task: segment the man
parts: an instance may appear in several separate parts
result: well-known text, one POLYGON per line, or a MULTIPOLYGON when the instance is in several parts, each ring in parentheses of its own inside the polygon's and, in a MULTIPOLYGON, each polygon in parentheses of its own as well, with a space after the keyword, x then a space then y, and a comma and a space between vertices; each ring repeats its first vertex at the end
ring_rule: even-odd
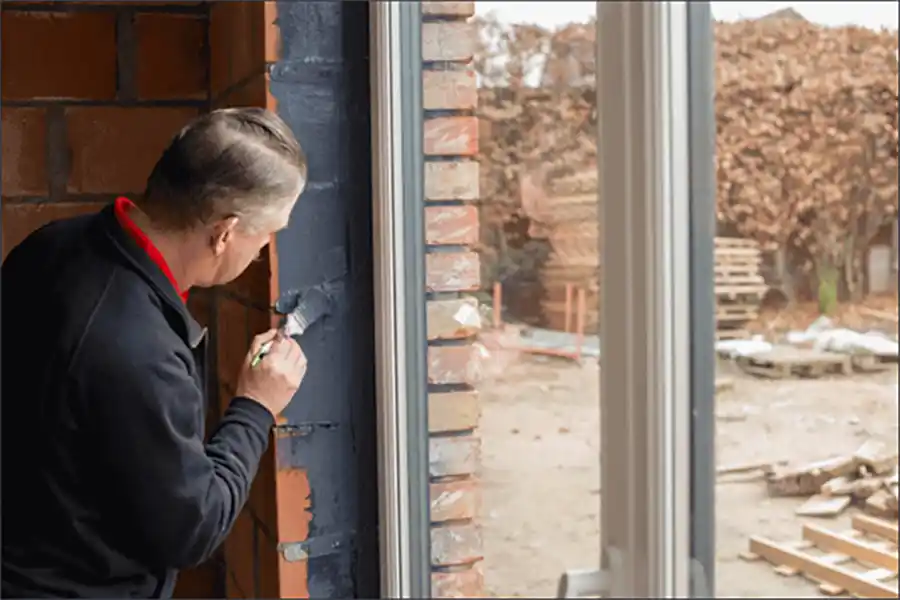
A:
POLYGON ((201 116, 177 134, 150 174, 144 195, 133 203, 123 197, 94 215, 54 222, 36 231, 10 253, 2 267, 2 596, 13 597, 171 597, 177 570, 205 561, 224 540, 246 500, 275 419, 291 399, 305 375, 306 360, 297 343, 272 331, 256 337, 240 372, 234 398, 206 444, 203 360, 207 343, 205 332, 190 316, 184 303, 189 289, 224 284, 238 277, 278 230, 286 226, 293 207, 304 186, 307 169, 303 152, 284 121, 260 108, 223 109, 201 116), (271 352, 253 368, 250 361, 263 343, 275 339, 271 352))

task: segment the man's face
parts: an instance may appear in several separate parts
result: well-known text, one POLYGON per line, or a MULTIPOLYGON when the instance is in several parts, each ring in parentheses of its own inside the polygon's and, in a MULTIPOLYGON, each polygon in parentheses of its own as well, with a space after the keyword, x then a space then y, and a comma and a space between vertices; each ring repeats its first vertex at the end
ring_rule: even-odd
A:
POLYGON ((270 241, 272 235, 287 227, 291 212, 297 200, 283 202, 283 208, 269 218, 268 222, 259 224, 251 229, 246 228, 237 218, 226 219, 216 224, 213 228, 212 257, 205 272, 209 273, 209 278, 201 283, 202 287, 209 287, 228 283, 239 277, 254 260, 261 259, 263 250, 270 241))

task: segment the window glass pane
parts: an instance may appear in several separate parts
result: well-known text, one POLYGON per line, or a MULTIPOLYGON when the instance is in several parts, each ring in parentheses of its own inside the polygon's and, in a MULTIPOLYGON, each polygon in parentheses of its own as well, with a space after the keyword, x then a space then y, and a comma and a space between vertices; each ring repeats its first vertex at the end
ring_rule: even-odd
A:
POLYGON ((423 32, 425 125, 426 205, 431 459, 432 589, 435 596, 486 594, 492 597, 555 597, 566 570, 596 570, 599 565, 599 387, 598 294, 600 284, 596 145, 595 26, 596 2, 475 2, 472 18, 426 13, 423 32), (459 28, 467 22, 478 37, 470 64, 466 49, 450 48, 451 26, 459 28))
POLYGON ((714 3, 717 184, 715 270, 718 369, 716 375, 716 595, 771 598, 827 595, 892 596, 897 594, 897 216, 897 3, 714 3), (885 523, 889 538, 871 533, 885 523))

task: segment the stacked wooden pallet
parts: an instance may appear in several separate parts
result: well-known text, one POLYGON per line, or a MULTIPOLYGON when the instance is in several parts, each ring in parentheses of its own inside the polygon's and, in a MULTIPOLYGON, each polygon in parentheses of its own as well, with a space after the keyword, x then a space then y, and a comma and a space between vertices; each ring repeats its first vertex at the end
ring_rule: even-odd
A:
POLYGON ((542 293, 540 303, 543 326, 565 332, 569 313, 568 285, 574 286, 586 293, 583 320, 584 333, 595 334, 599 327, 600 258, 599 254, 598 185, 596 169, 589 169, 543 182, 539 192, 528 198, 523 197, 523 205, 531 221, 530 235, 549 241, 550 252, 538 275, 542 293))
POLYGON ((746 327, 747 323, 757 318, 760 303, 764 294, 768 288, 760 272, 761 250, 755 241, 738 238, 716 237, 715 242, 715 279, 717 339, 740 339, 748 337, 746 327))

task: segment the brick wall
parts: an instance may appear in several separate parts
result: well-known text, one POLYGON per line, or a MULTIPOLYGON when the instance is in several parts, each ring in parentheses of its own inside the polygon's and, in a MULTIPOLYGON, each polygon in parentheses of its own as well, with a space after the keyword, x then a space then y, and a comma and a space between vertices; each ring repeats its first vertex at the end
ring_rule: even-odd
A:
MULTIPOLYGON (((2 51, 2 167, 3 256, 33 230, 52 220, 94 212, 118 195, 134 195, 142 192, 150 169, 173 134, 208 107, 208 8, 200 2, 6 2, 2 5, 2 51)), ((183 574, 176 594, 185 597, 220 597, 223 591, 221 558, 183 574)), ((210 323, 212 307, 206 295, 191 298, 191 308, 202 322, 210 323)))
MULTIPOLYGON (((210 54, 209 97, 212 108, 235 106, 257 106, 276 110, 274 100, 268 92, 267 66, 277 58, 277 34, 274 2, 214 2, 209 6, 209 42, 210 54)), ((276 475, 274 443, 271 439, 269 447, 262 460, 247 503, 224 546, 226 596, 230 598, 262 598, 283 597, 286 591, 280 588, 278 544, 280 526, 277 509, 276 475)), ((269 309, 277 296, 277 262, 273 245, 235 282, 209 292, 209 301, 213 306, 214 321, 211 325, 216 351, 217 394, 220 415, 234 395, 237 375, 253 337, 269 329, 275 322, 269 309)))
MULTIPOLYGON (((155 160, 171 138, 188 120, 214 106, 274 106, 267 90, 266 66, 277 50, 273 2, 150 2, 4 2, 2 9, 2 165, 3 257, 31 231, 52 220, 96 211, 116 196, 140 194, 155 160)), ((270 449, 262 464, 246 508, 219 556, 205 565, 181 574, 175 597, 279 597, 274 452, 270 449)), ((209 432, 214 427, 234 389, 236 375, 252 336, 271 327, 268 307, 277 291, 271 284, 275 260, 268 255, 234 283, 219 290, 195 290, 188 304, 195 317, 209 329, 211 343, 209 432)))
POLYGON ((2 8, 2 164, 3 256, 35 228, 53 219, 94 211, 116 195, 142 192, 149 169, 173 133, 206 107, 207 72, 205 59, 206 33, 206 9, 198 3, 180 3, 175 7, 163 2, 147 5, 136 2, 99 4, 62 2, 19 3, 6 1, 2 8), (177 36, 178 43, 169 44, 169 36, 177 36))
POLYGON ((480 327, 476 300, 463 294, 480 288, 480 263, 475 249, 479 234, 477 207, 472 203, 478 199, 478 164, 475 160, 478 141, 478 123, 474 113, 477 100, 475 75, 472 63, 477 31, 467 20, 474 13, 474 2, 423 2, 423 73, 425 180, 425 211, 427 312, 429 404, 432 597, 479 597, 483 592, 481 533, 477 521, 480 497, 476 475, 480 462, 480 442, 476 431, 480 413, 477 393, 473 387, 480 377, 480 349, 473 343, 480 327))

